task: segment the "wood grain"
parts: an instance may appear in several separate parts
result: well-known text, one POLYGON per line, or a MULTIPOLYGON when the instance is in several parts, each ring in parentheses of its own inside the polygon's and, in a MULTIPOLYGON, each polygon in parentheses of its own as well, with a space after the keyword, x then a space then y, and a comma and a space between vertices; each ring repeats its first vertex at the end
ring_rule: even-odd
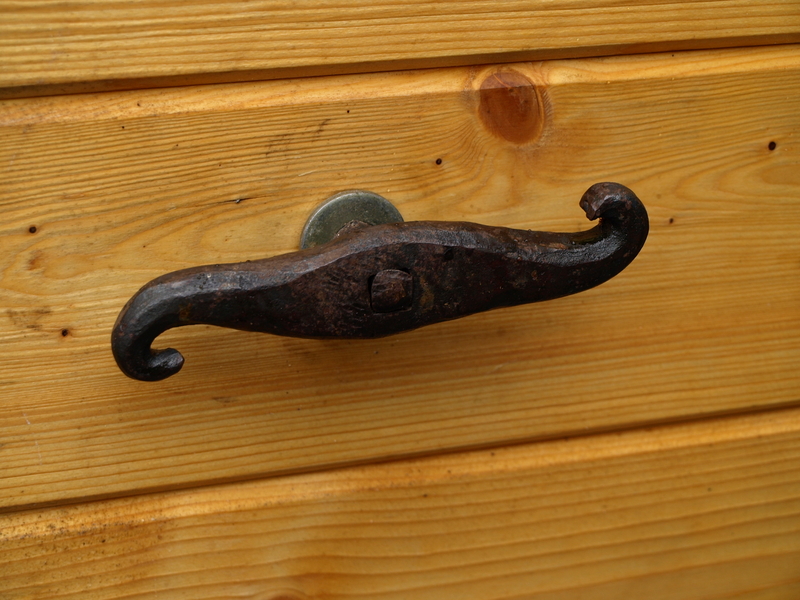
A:
POLYGON ((6 509, 175 488, 605 430, 797 403, 800 398, 800 236, 800 146, 800 48, 777 47, 551 62, 6 101, 0 104, 0 349, 0 505, 6 509), (292 251, 310 210, 332 193, 349 188, 371 189, 392 199, 407 219, 462 220, 522 228, 572 230, 589 227, 576 203, 591 182, 620 181, 638 192, 651 213, 651 235, 642 253, 626 271, 607 284, 575 297, 477 316, 381 340, 353 342, 298 340, 200 327, 171 331, 157 342, 180 349, 188 361, 180 375, 157 385, 129 381, 115 367, 109 347, 110 331, 119 310, 140 285, 167 271, 200 264, 246 260, 292 251), (527 141, 508 139, 507 123, 488 128, 479 89, 499 90, 494 81, 530 80, 544 120, 527 141))
POLYGON ((523 598, 541 600, 644 598, 651 600, 795 599, 800 591, 800 410, 755 415, 356 468, 0 516, 0 596, 7 600, 39 599, 250 598, 261 600, 295 600, 352 598, 494 600, 523 598))
POLYGON ((1 0, 0 9, 0 89, 0 97, 121 89, 341 73, 643 52, 800 42, 800 5, 794 0, 668 0, 459 0, 435 3, 427 1, 321 0, 297 2, 282 0, 256 0, 243 3, 149 0, 130 2, 96 0, 56 3, 45 0, 1 0))

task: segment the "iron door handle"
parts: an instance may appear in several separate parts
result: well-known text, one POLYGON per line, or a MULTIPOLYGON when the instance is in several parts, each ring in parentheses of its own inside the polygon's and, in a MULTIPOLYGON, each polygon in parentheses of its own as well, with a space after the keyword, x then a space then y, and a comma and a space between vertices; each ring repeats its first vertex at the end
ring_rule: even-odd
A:
POLYGON ((406 222, 347 228, 335 239, 316 247, 252 262, 195 267, 163 275, 143 286, 124 306, 112 331, 112 351, 120 369, 132 379, 159 381, 178 372, 185 361, 176 349, 152 350, 151 345, 156 337, 168 329, 197 323, 304 338, 377 338, 496 308, 557 298, 595 287, 621 272, 636 256, 646 241, 650 223, 644 206, 631 190, 616 183, 597 183, 584 194, 579 204, 591 221, 600 218, 600 223, 588 231, 573 233, 536 232, 458 222, 406 222))

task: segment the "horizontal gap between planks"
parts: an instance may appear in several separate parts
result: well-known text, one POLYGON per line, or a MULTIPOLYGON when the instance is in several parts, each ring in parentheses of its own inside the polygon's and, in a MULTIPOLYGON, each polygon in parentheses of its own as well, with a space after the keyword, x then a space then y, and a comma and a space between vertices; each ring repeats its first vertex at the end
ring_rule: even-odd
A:
POLYGON ((773 406, 762 406, 754 410, 735 410, 712 413, 698 417, 669 419, 628 424, 622 427, 597 428, 565 435, 535 437, 490 444, 467 445, 459 447, 450 447, 443 451, 412 453, 384 458, 372 457, 368 460, 333 463, 305 469, 289 469, 228 479, 218 479, 197 484, 140 488, 133 494, 98 494, 62 501, 24 504, 0 507, 0 515, 29 512, 58 507, 83 505, 88 503, 122 501, 151 495, 192 494, 237 485, 259 485, 263 482, 288 477, 320 477, 333 479, 337 471, 374 468, 389 469, 402 463, 437 464, 442 461, 465 461, 465 455, 503 449, 523 451, 525 447, 536 445, 540 447, 543 464, 560 464, 661 450, 671 447, 701 445, 751 438, 769 434, 800 430, 800 399, 793 402, 782 402, 773 406), (795 414, 797 418, 785 418, 795 414))
POLYGON ((164 76, 113 79, 34 85, 11 86, 0 88, 0 100, 37 98, 70 95, 226 84, 342 75, 369 74, 409 70, 425 70, 441 68, 487 65, 498 63, 524 62, 567 59, 598 58, 639 54, 713 50, 788 45, 800 43, 800 33, 705 40, 693 40, 569 48, 535 50, 473 55, 329 65, 319 65, 164 76))

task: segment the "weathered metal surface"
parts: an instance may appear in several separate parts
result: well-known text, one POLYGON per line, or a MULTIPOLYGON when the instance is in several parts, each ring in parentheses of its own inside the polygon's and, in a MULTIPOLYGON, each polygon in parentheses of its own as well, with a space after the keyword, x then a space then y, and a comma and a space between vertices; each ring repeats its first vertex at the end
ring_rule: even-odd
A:
POLYGON ((557 298, 595 287, 621 272, 642 249, 650 227, 646 210, 632 191, 618 183, 593 184, 579 202, 590 221, 600 217, 600 223, 589 231, 574 233, 535 232, 457 222, 407 222, 352 228, 327 244, 276 257, 244 263, 201 266, 164 275, 143 286, 123 308, 112 333, 112 350, 122 372, 135 379, 157 381, 177 373, 183 365, 183 357, 176 349, 152 350, 151 343, 168 328, 204 323, 242 330, 312 338, 376 338, 487 310, 557 298))

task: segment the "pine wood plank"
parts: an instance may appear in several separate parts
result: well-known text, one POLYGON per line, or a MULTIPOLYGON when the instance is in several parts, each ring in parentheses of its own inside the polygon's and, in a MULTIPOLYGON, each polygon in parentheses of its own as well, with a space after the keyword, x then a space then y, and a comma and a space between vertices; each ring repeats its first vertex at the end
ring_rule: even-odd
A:
POLYGON ((528 599, 542 600, 644 598, 654 600, 795 599, 800 588, 800 409, 755 415, 370 466, 0 516, 0 595, 7 600, 30 599, 257 598, 267 600, 303 600, 311 598, 528 599))
POLYGON ((2 97, 262 79, 268 78, 372 71, 673 50, 800 42, 800 5, 794 0, 650 0, 462 0, 434 3, 424 0, 396 2, 365 0, 318 0, 312 1, 258 0, 242 3, 150 0, 127 2, 101 0, 55 3, 46 0, 0 1, 0 85, 2 97))
POLYGON ((789 404, 800 401, 800 267, 798 150, 800 55, 797 46, 366 75, 12 101, 0 103, 0 308, 0 462, 0 505, 6 509, 280 474, 789 404), (615 179, 635 189, 649 209, 653 228, 643 252, 622 275, 600 288, 559 301, 481 315, 382 340, 353 342, 298 340, 198 327, 172 331, 158 342, 183 350, 188 363, 178 376, 157 385, 130 381, 117 370, 109 349, 109 334, 119 309, 141 284, 167 271, 198 264, 246 260, 295 250, 303 223, 314 206, 332 193, 354 187, 373 190, 393 199, 407 219, 467 220, 523 228, 571 230, 589 227, 576 203, 589 183, 615 179), (499 78, 527 78, 538 86, 545 118, 539 138, 519 143, 506 140, 502 123, 488 128, 476 89, 499 78))

